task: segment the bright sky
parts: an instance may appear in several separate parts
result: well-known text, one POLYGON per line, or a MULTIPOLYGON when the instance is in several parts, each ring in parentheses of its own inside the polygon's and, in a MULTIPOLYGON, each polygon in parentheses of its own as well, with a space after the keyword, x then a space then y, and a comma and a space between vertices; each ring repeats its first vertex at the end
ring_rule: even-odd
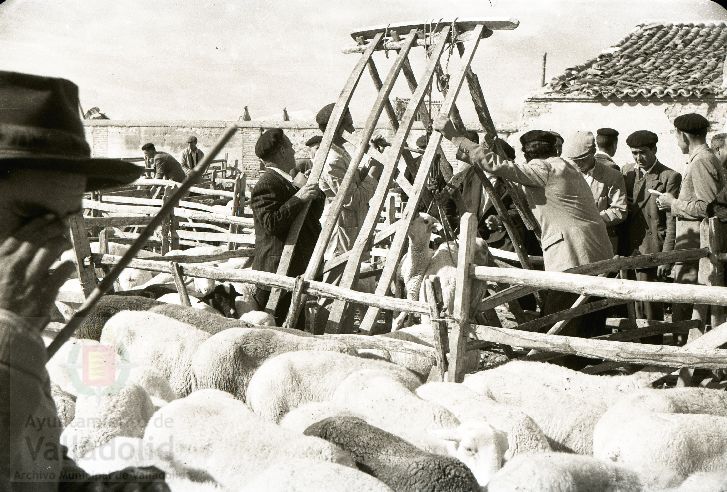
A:
MULTIPOLYGON (((481 42, 473 67, 479 76, 496 123, 502 124, 517 121, 524 98, 540 87, 542 53, 548 52, 547 81, 567 67, 583 62, 624 37, 638 23, 654 20, 678 21, 727 20, 727 11, 709 0, 372 0, 353 1, 293 0, 184 1, 180 0, 7 0, 0 5, 0 44, 3 48, 1 69, 66 77, 80 85, 83 109, 97 106, 113 119, 174 120, 238 119, 247 104, 253 118, 281 117, 285 106, 293 118, 309 118, 323 105, 336 99, 359 55, 344 55, 341 50, 354 44, 348 34, 360 27, 410 21, 429 21, 444 18, 517 18, 521 24, 515 31, 496 31, 492 37, 481 42)), ((354 119, 362 121, 375 95, 367 73, 361 80, 362 93, 351 102, 354 119)), ((410 54, 415 70, 423 67, 424 51, 419 47, 410 54)), ((383 79, 390 61, 380 53, 376 58, 383 79)), ((473 114, 461 100, 466 121, 473 114)), ((405 87, 397 87, 394 95, 405 95, 405 87)))

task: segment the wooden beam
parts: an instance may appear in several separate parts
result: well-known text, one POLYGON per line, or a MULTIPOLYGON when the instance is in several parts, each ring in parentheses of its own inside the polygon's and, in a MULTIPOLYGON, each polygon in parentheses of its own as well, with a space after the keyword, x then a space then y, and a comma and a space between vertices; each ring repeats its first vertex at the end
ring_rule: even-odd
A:
POLYGON ((446 354, 448 343, 447 323, 440 319, 440 311, 441 289, 438 293, 432 280, 428 278, 424 280, 425 295, 429 308, 429 314, 433 331, 434 345, 436 352, 438 379, 440 381, 445 381, 448 365, 446 354))
POLYGON ((184 281, 182 267, 178 263, 174 262, 169 262, 169 265, 172 272, 174 278, 174 282, 178 292, 180 300, 182 306, 190 307, 191 305, 190 299, 188 294, 187 287, 184 281))
POLYGON ((78 213, 69 218, 69 230, 74 252, 78 275, 85 297, 89 296, 96 287, 98 283, 92 258, 92 254, 86 228, 84 224, 84 219, 82 213, 78 213))

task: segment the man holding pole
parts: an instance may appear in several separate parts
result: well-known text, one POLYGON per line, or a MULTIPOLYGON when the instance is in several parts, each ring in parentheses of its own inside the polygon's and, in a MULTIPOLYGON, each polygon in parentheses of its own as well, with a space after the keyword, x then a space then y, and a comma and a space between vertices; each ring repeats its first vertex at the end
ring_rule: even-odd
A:
MULTIPOLYGON (((142 171, 137 165, 117 160, 91 158, 78 111, 78 87, 68 80, 0 71, 0 442, 0 490, 56 491, 65 489, 86 490, 115 481, 115 474, 90 477, 69 458, 59 440, 62 429, 51 394, 48 374, 46 370, 47 352, 41 333, 48 323, 50 310, 60 287, 74 269, 73 262, 63 262, 53 269, 52 265, 70 245, 65 236, 68 229, 66 218, 81 211, 83 194, 89 191, 127 184, 137 179, 142 171)), ((153 468, 145 475, 127 468, 124 482, 144 481, 157 486, 154 490, 169 490, 161 480, 164 474, 153 468)))

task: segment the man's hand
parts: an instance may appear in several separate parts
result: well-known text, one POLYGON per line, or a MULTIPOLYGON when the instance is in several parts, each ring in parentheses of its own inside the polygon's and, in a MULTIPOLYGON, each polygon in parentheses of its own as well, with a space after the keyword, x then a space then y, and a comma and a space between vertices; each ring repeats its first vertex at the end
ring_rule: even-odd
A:
POLYGON ((498 231, 502 229, 503 225, 501 220, 499 216, 495 215, 492 215, 486 218, 485 223, 486 227, 491 231, 498 231))
POLYGON ((382 134, 376 134, 371 140, 371 145, 372 143, 378 152, 382 153, 386 147, 391 146, 391 145, 382 134))
POLYGON ((296 197, 305 202, 315 199, 320 191, 317 183, 306 183, 295 195, 296 197))
POLYGON ((51 215, 34 219, 17 230, 0 245, 0 308, 10 311, 24 318, 40 331, 47 325, 50 309, 60 288, 74 270, 74 264, 69 261, 63 262, 52 272, 50 268, 63 251, 72 246, 64 236, 68 227, 59 219, 51 215))
POLYGON ((301 188, 302 188, 306 185, 307 179, 307 175, 302 172, 298 172, 293 179, 293 183, 296 187, 301 188))
POLYGON ((672 267, 673 266, 668 264, 666 265, 659 265, 657 268, 657 278, 663 280, 667 279, 671 273, 672 267))
POLYGON ((434 120, 433 128, 441 133, 444 138, 450 140, 458 135, 458 134, 453 124, 447 115, 440 115, 434 120))
POLYGON ((657 205, 660 210, 670 210, 673 203, 676 199, 672 194, 668 193, 663 193, 657 197, 657 205))

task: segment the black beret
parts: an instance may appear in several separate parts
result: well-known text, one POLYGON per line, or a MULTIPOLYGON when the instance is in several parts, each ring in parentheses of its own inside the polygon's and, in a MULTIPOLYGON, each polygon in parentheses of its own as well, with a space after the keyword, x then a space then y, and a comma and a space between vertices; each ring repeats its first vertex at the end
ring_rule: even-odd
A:
POLYGON ((617 130, 610 128, 599 128, 597 131, 597 135, 616 137, 620 134, 617 130))
POLYGON ((525 133, 520 137, 520 141, 522 145, 532 142, 539 141, 554 145, 556 144, 556 135, 552 132, 545 131, 541 130, 532 130, 525 133))
POLYGON ((709 121, 702 115, 695 113, 689 113, 678 116, 674 121, 674 125, 677 129, 690 134, 705 134, 709 127, 709 121))
POLYGON ((322 136, 320 135, 315 135, 307 140, 305 143, 306 146, 309 147, 316 145, 320 145, 320 144, 322 140, 322 136))
POLYGON ((654 133, 650 131, 646 130, 638 130, 629 135, 626 140, 626 144, 630 147, 634 148, 637 147, 649 147, 655 145, 658 141, 658 136, 654 133))
POLYGON ((263 159, 273 154, 283 140, 284 134, 282 129, 274 128, 265 131, 258 139, 255 146, 255 153, 258 158, 263 159))
POLYGON ((564 142, 564 138, 557 132, 549 130, 546 132, 552 135, 556 138, 556 144, 558 139, 559 140, 562 142, 564 142))
POLYGON ((427 135, 425 134, 417 138, 416 142, 415 142, 417 147, 421 148, 425 148, 427 145, 427 135))

